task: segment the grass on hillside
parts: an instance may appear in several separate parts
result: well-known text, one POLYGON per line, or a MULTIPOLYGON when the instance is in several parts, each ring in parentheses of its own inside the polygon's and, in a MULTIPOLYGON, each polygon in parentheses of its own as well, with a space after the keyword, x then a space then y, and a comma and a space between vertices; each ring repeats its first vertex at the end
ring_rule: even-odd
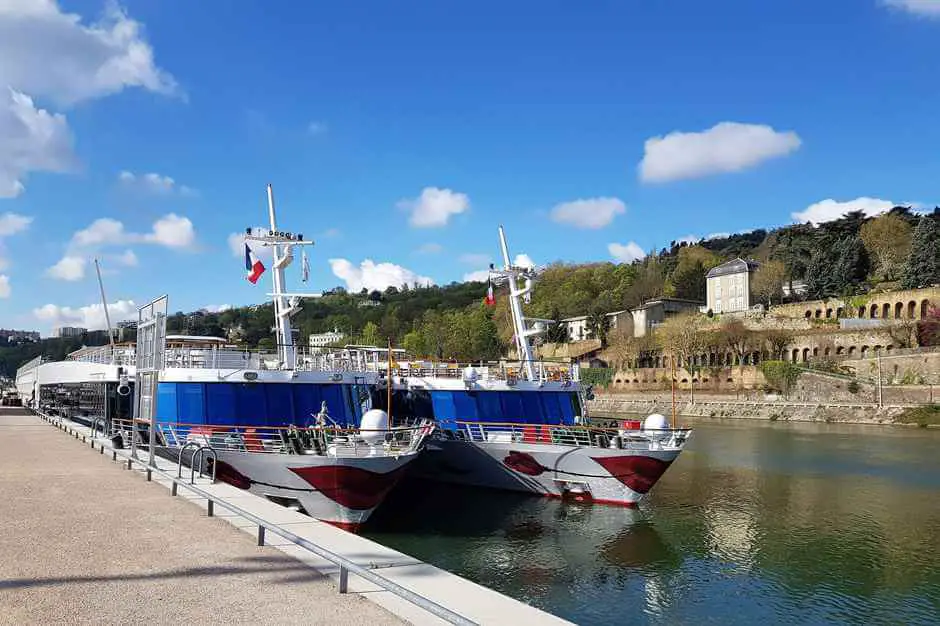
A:
POLYGON ((896 421, 900 423, 912 424, 916 424, 921 427, 926 427, 930 425, 940 425, 940 405, 934 404, 920 407, 906 409, 901 415, 897 417, 896 421))

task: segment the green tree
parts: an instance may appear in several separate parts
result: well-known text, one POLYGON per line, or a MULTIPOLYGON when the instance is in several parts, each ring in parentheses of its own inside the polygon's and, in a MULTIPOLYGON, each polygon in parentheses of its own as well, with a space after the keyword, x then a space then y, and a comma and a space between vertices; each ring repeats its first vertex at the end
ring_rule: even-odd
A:
POLYGON ((365 324, 360 337, 360 341, 363 345, 378 346, 382 343, 378 326, 374 323, 370 321, 365 324))
POLYGON ((922 217, 914 231, 911 244, 910 252, 902 272, 901 285, 903 289, 914 289, 940 283, 940 213, 935 209, 934 214, 922 217))
POLYGON ((554 308, 551 315, 552 322, 543 334, 544 341, 547 343, 566 343, 568 339, 568 333, 567 326, 561 320, 561 315, 558 309, 554 308))
POLYGON ((589 314, 586 321, 586 327, 591 338, 599 340, 602 347, 606 347, 608 336, 611 326, 611 319, 602 308, 596 307, 589 314))
POLYGON ((836 264, 832 269, 834 284, 839 295, 847 295, 857 293, 869 274, 870 262, 865 248, 859 236, 849 236, 839 241, 837 245, 839 253, 836 264))

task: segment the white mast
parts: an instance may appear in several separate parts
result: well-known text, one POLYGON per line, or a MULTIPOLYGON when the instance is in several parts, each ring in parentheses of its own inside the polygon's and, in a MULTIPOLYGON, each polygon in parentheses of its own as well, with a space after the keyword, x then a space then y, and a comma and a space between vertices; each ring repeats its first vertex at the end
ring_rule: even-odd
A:
POLYGON ((98 260, 96 257, 94 261, 102 302, 105 317, 107 326, 109 342, 111 348, 112 360, 114 357, 114 342, 112 328, 104 289, 98 260))
POLYGON ((523 313, 521 297, 527 295, 532 289, 532 279, 535 275, 534 268, 524 268, 512 266, 503 227, 499 225, 499 235, 504 264, 504 269, 500 272, 494 272, 497 277, 507 279, 510 290, 509 298, 514 330, 514 334, 517 350, 526 379, 532 381, 536 378, 529 336, 540 333, 542 329, 528 329, 523 313), (525 278, 525 285, 524 289, 519 289, 517 283, 517 277, 525 278))
POLYGON ((266 233, 253 233, 251 228, 247 229, 246 240, 257 241, 266 246, 271 246, 273 251, 272 271, 273 291, 270 295, 274 305, 275 327, 279 358, 284 369, 292 369, 296 368, 296 352, 290 318, 300 310, 300 297, 318 297, 320 294, 290 294, 285 292, 285 269, 293 260, 292 247, 299 245, 312 245, 313 241, 305 241, 302 234, 294 234, 277 230, 277 226, 272 184, 268 184, 266 188, 270 223, 270 231, 266 233))

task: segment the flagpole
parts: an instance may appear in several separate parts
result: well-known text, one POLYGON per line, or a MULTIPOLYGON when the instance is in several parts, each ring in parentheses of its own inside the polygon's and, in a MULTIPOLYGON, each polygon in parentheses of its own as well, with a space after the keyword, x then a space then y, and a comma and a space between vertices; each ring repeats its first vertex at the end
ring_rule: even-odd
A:
POLYGON ((392 346, 390 336, 387 340, 388 349, 387 360, 387 414, 389 427, 392 427, 392 366, 391 362, 392 356, 392 346))

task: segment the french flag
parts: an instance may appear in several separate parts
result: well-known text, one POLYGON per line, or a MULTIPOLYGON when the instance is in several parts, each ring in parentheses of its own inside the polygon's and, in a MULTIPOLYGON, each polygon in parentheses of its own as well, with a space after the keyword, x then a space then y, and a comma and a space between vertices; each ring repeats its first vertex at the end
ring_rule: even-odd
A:
POLYGON ((496 302, 492 283, 489 279, 488 281, 488 286, 486 295, 484 299, 484 306, 495 306, 496 302))
POLYGON ((247 243, 245 245, 245 265, 247 273, 246 278, 250 283, 255 284, 266 269, 262 262, 258 259, 247 243))

